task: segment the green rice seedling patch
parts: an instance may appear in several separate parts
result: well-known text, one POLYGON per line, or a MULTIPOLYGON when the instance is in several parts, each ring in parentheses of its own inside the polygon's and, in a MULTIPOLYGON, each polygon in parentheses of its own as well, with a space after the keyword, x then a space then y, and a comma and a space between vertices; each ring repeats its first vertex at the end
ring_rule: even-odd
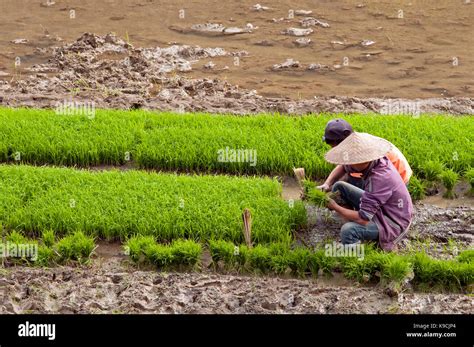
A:
POLYGON ((222 239, 240 243, 244 242, 241 213, 246 207, 252 211, 252 240, 255 244, 276 242, 291 243, 291 231, 303 226, 306 221, 306 213, 303 203, 297 201, 291 206, 281 198, 281 185, 276 179, 217 176, 194 176, 150 173, 131 170, 126 172, 118 171, 95 172, 62 168, 41 168, 25 166, 10 166, 0 165, 0 222, 6 230, 19 230, 39 237, 44 230, 54 230, 56 237, 80 231, 92 236, 107 239, 124 239, 133 235, 151 235, 161 242, 168 242, 182 238, 200 240, 222 239), (30 194, 27 200, 20 198, 26 194, 30 194))
POLYGON ((321 140, 326 122, 339 116, 350 122, 356 131, 367 132, 387 139, 397 146, 405 155, 416 174, 425 179, 434 181, 445 167, 461 173, 474 165, 474 154, 472 150, 474 138, 474 124, 470 116, 435 116, 423 115, 417 118, 402 116, 374 115, 315 114, 299 117, 291 117, 275 114, 265 114, 246 116, 195 114, 180 114, 165 112, 98 110, 93 120, 83 116, 64 116, 55 114, 54 110, 18 109, 0 108, 0 162, 78 166, 87 166, 108 164, 121 165, 130 161, 141 168, 208 173, 291 175, 293 167, 304 167, 308 178, 325 178, 333 167, 324 160, 323 155, 330 148, 321 140))

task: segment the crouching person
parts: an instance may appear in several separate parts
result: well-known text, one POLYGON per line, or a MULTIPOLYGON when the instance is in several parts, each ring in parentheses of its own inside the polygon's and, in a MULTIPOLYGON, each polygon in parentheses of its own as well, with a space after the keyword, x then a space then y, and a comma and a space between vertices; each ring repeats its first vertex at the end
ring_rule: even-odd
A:
POLYGON ((341 238, 343 244, 352 244, 368 240, 377 240, 381 248, 385 250, 392 250, 400 240, 406 235, 412 219, 413 211, 412 201, 406 186, 400 175, 391 162, 385 155, 390 151, 391 145, 389 141, 364 133, 353 133, 337 146, 324 155, 327 161, 334 164, 342 165, 347 173, 357 173, 362 176, 364 184, 363 189, 357 187, 347 182, 341 181, 335 183, 332 188, 332 192, 339 192, 343 200, 350 208, 342 207, 333 200, 329 203, 328 208, 335 211, 348 221, 341 227, 341 238))

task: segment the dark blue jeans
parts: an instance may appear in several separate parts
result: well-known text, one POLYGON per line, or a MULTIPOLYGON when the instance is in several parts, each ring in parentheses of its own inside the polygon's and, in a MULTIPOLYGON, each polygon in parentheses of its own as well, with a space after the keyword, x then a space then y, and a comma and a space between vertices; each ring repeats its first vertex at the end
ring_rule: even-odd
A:
MULTIPOLYGON (((379 231, 377 225, 371 221, 366 226, 353 222, 345 223, 341 228, 341 240, 343 244, 351 244, 361 242, 367 240, 378 240, 379 231)), ((339 191, 343 200, 350 206, 359 211, 361 197, 364 191, 362 189, 344 181, 338 181, 333 186, 332 191, 335 192, 339 191)))

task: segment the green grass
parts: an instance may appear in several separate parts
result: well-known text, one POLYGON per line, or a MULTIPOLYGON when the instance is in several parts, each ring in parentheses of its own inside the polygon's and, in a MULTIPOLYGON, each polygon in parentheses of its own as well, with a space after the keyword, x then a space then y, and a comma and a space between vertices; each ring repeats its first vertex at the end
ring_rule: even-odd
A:
POLYGON ((422 253, 414 255, 414 266, 415 282, 427 284, 431 286, 439 286, 443 288, 452 289, 474 284, 474 263, 470 262, 465 262, 466 258, 460 258, 453 260, 441 260, 433 259, 422 253))
POLYGON ((471 117, 437 116, 422 116, 418 118, 402 116, 321 114, 295 117, 275 115, 242 116, 195 114, 154 113, 143 111, 126 111, 98 110, 93 120, 83 116, 58 116, 52 110, 18 109, 0 108, 0 161, 15 162, 16 158, 22 163, 86 166, 104 164, 123 164, 129 159, 142 168, 237 174, 280 174, 291 175, 293 167, 304 167, 308 178, 324 178, 333 167, 324 161, 323 154, 330 148, 320 140, 327 121, 336 117, 343 117, 353 125, 354 129, 383 137, 392 142, 404 153, 416 173, 433 179, 441 165, 460 173, 470 167, 474 167, 474 154, 472 150, 474 137, 474 124, 471 117), (257 160, 255 167, 241 162, 227 163, 218 161, 218 150, 226 148, 256 150, 257 160), (435 164, 426 164, 427 157, 435 164))
POLYGON ((302 202, 296 202, 291 206, 281 198, 281 185, 276 179, 217 176, 194 176, 150 173, 138 171, 118 171, 96 172, 63 168, 44 168, 21 166, 0 165, 0 223, 7 230, 18 230, 40 237, 45 230, 54 230, 55 235, 60 236, 80 231, 88 235, 109 239, 124 239, 133 235, 152 235, 160 242, 168 242, 178 238, 201 240, 223 239, 239 243, 244 242, 242 230, 242 211, 248 207, 252 213, 252 241, 256 244, 260 243, 283 242, 288 244, 291 240, 291 232, 306 223, 306 213, 302 202))

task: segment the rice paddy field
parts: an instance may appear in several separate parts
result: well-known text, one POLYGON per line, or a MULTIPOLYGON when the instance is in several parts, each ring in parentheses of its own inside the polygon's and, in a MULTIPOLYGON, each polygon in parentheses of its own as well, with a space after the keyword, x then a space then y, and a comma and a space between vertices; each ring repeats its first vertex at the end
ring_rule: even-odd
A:
MULTIPOLYGON (((406 329, 382 323, 381 315, 372 326, 357 319, 339 323, 325 319, 334 314, 415 314, 415 320, 426 314, 474 314, 474 91, 472 40, 472 1, 318 1, 280 0, 267 3, 163 0, 51 1, 0 1, 0 84, 0 321, 4 314, 127 314, 134 313, 171 314, 272 314, 301 313, 321 316, 337 329, 342 325, 347 333, 330 335, 328 325, 312 322, 321 337, 354 336, 364 343, 403 335, 406 329), (403 153, 414 172, 407 186, 414 208, 409 230, 390 251, 381 249, 378 240, 342 245, 343 226, 350 220, 333 210, 336 203, 346 206, 341 195, 320 188, 335 167, 323 158, 331 147, 322 140, 327 123, 339 117, 350 123, 354 130, 387 139, 403 153), (368 326, 374 327, 366 337, 359 333, 368 326)), ((110 331, 144 337, 143 326, 122 329, 117 325, 110 331)), ((58 341, 68 335, 58 319, 58 341)), ((92 319, 87 327, 73 324, 75 330, 91 332, 92 319)), ((431 319, 424 323, 448 323, 449 319, 431 319)), ((153 326, 165 330, 167 325, 153 320, 153 326)), ((172 323, 194 336, 188 326, 172 323)))
MULTIPOLYGON (((134 266, 156 267, 161 270, 201 272, 206 271, 306 278, 340 273, 348 279, 363 283, 375 283, 398 293, 409 283, 423 289, 462 292, 471 291, 474 280, 474 264, 472 260, 472 243, 460 243, 458 253, 447 258, 422 250, 406 249, 396 256, 371 247, 363 261, 356 258, 333 258, 323 250, 332 240, 329 234, 324 242, 310 245, 301 240, 311 229, 312 214, 301 199, 283 199, 283 182, 292 172, 294 167, 303 167, 311 182, 323 180, 333 168, 322 158, 328 147, 321 139, 327 121, 340 115, 334 114, 316 114, 299 117, 271 114, 242 117, 229 115, 160 113, 155 112, 99 110, 93 117, 60 115, 53 110, 0 108, 0 115, 0 221, 4 240, 12 246, 28 242, 39 246, 39 261, 35 262, 25 256, 11 263, 35 266, 52 266, 63 263, 87 263, 95 257, 96 243, 116 242, 134 266), (222 149, 253 152, 254 158, 222 160, 222 149), (246 209, 252 219, 243 219, 246 209)), ((419 117, 402 116, 358 115, 344 115, 357 131, 368 132, 389 139, 406 155, 415 172, 410 191, 414 200, 423 198, 434 187, 444 187, 445 197, 455 198, 454 188, 461 180, 472 187, 474 124, 470 117, 423 115, 419 117)), ((322 212, 325 203, 314 205, 322 212)))

